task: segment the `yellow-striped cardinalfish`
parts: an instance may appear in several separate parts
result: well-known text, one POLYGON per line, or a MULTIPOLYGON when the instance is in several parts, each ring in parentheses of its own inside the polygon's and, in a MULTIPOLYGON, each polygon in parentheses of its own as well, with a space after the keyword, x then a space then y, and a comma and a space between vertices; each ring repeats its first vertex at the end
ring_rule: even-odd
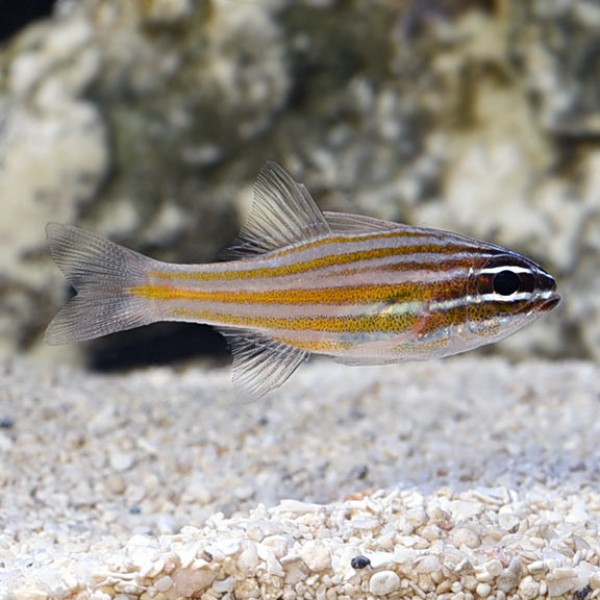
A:
POLYGON ((255 201, 235 245, 226 252, 227 262, 208 264, 172 264, 154 260, 76 227, 51 223, 46 228, 52 256, 78 294, 65 305, 47 328, 46 342, 53 345, 86 340, 160 321, 182 321, 213 324, 226 336, 233 352, 233 380, 237 396, 253 400, 284 383, 310 353, 324 354, 354 365, 394 363, 410 359, 427 359, 455 354, 504 338, 554 308, 559 302, 554 278, 532 260, 505 248, 451 232, 404 225, 353 214, 320 211, 304 185, 295 182, 285 170, 270 161, 260 172, 255 187, 255 201))

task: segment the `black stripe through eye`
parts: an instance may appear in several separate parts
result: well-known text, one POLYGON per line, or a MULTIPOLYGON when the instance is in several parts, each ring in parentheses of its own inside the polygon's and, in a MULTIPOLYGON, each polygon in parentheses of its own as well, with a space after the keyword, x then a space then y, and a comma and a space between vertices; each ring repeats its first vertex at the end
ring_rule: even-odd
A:
POLYGON ((518 291, 521 283, 519 276, 510 270, 504 270, 496 274, 493 280, 494 291, 499 294, 504 296, 508 296, 518 291))

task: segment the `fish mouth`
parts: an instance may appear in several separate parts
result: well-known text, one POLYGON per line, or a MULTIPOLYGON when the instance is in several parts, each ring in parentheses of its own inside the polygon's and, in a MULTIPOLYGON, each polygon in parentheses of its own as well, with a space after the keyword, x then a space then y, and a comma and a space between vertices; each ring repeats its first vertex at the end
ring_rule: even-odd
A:
POLYGON ((544 301, 538 306, 538 310, 542 312, 548 312, 554 308, 559 303, 561 299, 560 295, 556 294, 550 298, 544 301))
POLYGON ((548 312, 557 306, 561 299, 560 295, 556 293, 557 284, 555 279, 547 272, 540 268, 535 279, 535 286, 538 291, 538 296, 536 304, 536 309, 541 312, 548 312))

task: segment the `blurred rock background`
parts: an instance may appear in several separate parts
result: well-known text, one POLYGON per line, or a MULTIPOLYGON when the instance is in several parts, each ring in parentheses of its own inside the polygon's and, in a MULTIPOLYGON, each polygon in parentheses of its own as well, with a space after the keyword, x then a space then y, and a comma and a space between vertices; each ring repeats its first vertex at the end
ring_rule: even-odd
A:
POLYGON ((0 356, 24 352, 45 358, 82 360, 100 367, 165 361, 224 350, 221 339, 196 326, 157 325, 81 346, 47 350, 41 341, 45 327, 68 294, 62 276, 49 259, 43 230, 47 221, 77 223, 156 258, 184 262, 211 261, 235 234, 252 201, 252 184, 265 159, 275 159, 307 186, 322 208, 363 213, 398 221, 450 229, 510 247, 536 259, 557 276, 564 301, 550 317, 492 349, 516 356, 600 357, 600 5, 594 0, 413 0, 127 0, 68 0, 56 3, 50 16, 14 33, 0 48, 0 356))

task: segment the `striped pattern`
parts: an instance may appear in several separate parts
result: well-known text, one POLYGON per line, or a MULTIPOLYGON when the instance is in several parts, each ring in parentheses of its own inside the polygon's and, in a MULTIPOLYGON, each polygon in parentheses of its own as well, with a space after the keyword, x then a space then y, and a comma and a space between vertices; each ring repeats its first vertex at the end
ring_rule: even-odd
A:
POLYGON ((467 307, 478 302, 471 285, 473 272, 487 260, 506 251, 455 234, 416 228, 403 227, 386 233, 333 235, 316 239, 248 260, 197 266, 166 265, 149 273, 150 283, 130 288, 128 293, 154 301, 162 319, 199 322, 265 331, 286 343, 317 353, 346 354, 356 357, 372 355, 374 343, 382 342, 386 357, 400 359, 423 356, 430 352, 441 353, 450 345, 452 332, 466 322, 467 307))
POLYGON ((53 257, 77 293, 49 324, 45 339, 52 345, 85 340, 163 320, 200 322, 216 325, 227 337, 234 355, 233 380, 240 396, 254 399, 283 383, 310 352, 328 354, 353 364, 384 363, 443 356, 463 351, 500 339, 529 323, 558 304, 554 279, 534 262, 514 252, 450 232, 399 225, 359 215, 321 212, 304 186, 297 183, 279 166, 269 162, 258 175, 252 212, 229 256, 241 259, 209 265, 181 265, 161 263, 75 227, 49 223, 47 233, 53 257))

